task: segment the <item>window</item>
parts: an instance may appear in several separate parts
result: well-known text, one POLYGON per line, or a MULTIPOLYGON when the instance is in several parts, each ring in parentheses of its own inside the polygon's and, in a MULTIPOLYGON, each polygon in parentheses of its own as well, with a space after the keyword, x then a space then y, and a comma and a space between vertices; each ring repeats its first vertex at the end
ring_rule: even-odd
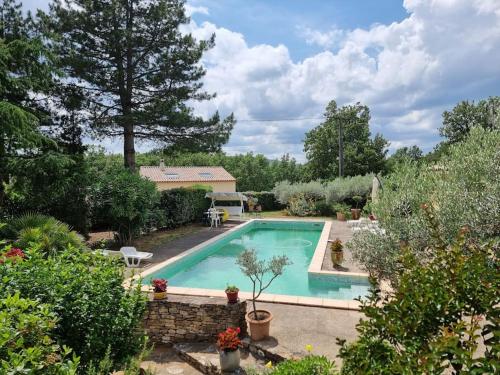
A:
POLYGON ((166 175, 167 178, 170 179, 175 179, 179 178, 179 177, 178 173, 171 173, 167 172, 166 175))
POLYGON ((199 176, 203 178, 211 178, 213 177, 212 173, 208 172, 202 172, 198 174, 200 175, 199 176))

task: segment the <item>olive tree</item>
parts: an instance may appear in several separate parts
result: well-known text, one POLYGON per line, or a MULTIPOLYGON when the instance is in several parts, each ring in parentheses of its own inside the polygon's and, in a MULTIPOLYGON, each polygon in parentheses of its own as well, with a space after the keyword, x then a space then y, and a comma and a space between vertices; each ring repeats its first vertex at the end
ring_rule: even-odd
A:
POLYGON ((271 285, 272 281, 282 274, 285 267, 292 264, 288 257, 284 255, 280 256, 275 256, 267 261, 258 259, 257 256, 256 251, 252 249, 253 250, 246 250, 241 253, 236 262, 240 267, 243 273, 251 280, 253 285, 252 292, 252 297, 253 315, 256 320, 260 320, 257 314, 255 301, 261 294, 261 293, 271 285), (268 280, 264 280, 267 273, 271 275, 268 280))

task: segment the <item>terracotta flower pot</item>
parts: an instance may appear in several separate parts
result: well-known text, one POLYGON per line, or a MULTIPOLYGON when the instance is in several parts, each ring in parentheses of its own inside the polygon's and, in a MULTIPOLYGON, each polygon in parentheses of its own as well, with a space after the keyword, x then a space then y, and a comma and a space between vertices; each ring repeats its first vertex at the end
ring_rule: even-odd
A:
POLYGON ((340 212, 336 212, 337 220, 340 221, 346 221, 346 218, 344 213, 340 212))
POLYGON ((167 295, 167 291, 163 291, 165 292, 154 292, 153 296, 154 300, 158 300, 165 299, 167 295))
POLYGON ((239 290, 232 292, 226 290, 225 292, 227 297, 228 301, 229 304, 233 304, 238 302, 238 294, 239 290))
POLYGON ((273 318, 271 312, 264 310, 257 310, 257 314, 260 316, 264 315, 263 319, 258 320, 254 319, 253 315, 253 311, 248 312, 246 315, 246 320, 248 323, 250 330, 250 335, 252 340, 257 341, 261 340, 265 338, 269 337, 270 327, 270 323, 273 318))
POLYGON ((332 263, 335 265, 340 266, 343 261, 343 250, 339 251, 331 251, 331 255, 332 263))
POLYGON ((358 220, 360 218, 361 210, 362 209, 353 209, 355 208, 351 209, 351 213, 353 221, 354 220, 358 220))
POLYGON ((221 370, 223 372, 232 372, 236 370, 240 367, 240 353, 239 349, 237 349, 233 351, 222 351, 219 353, 221 370))

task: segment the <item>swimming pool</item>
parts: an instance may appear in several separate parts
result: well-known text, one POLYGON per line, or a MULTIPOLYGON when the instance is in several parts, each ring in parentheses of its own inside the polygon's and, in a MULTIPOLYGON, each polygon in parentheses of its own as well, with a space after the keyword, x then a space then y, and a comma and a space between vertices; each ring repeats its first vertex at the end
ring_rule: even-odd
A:
POLYGON ((369 283, 366 277, 342 275, 319 271, 315 272, 308 272, 326 222, 256 220, 252 220, 208 243, 203 244, 169 261, 165 265, 144 274, 143 285, 149 285, 152 278, 166 278, 169 286, 178 287, 218 290, 224 290, 228 284, 238 286, 242 292, 251 292, 252 284, 236 264, 237 257, 244 249, 255 249, 259 259, 268 259, 275 255, 287 255, 293 263, 285 268, 284 273, 274 281, 265 293, 282 295, 312 297, 341 300, 350 300, 367 294, 369 283))

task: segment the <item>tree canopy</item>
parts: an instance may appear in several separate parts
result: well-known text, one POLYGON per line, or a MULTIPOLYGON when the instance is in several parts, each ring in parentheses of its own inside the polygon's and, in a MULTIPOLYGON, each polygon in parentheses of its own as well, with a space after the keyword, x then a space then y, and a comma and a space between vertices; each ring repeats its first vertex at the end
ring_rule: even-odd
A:
POLYGON ((90 123, 97 136, 124 137, 124 165, 130 169, 135 170, 135 139, 144 139, 170 146, 207 151, 217 151, 227 140, 234 124, 233 115, 222 120, 217 112, 207 120, 194 115, 187 102, 208 100, 215 96, 202 90, 201 78, 206 74, 200 62, 203 53, 214 45, 214 34, 207 40, 196 41, 190 34, 181 31, 180 27, 189 22, 182 0, 157 0, 144 2, 139 0, 109 0, 97 1, 75 0, 56 0, 51 4, 49 16, 44 17, 46 26, 56 37, 55 42, 62 68, 67 75, 66 85, 84 91, 85 105, 91 119, 90 123))
POLYGON ((344 175, 349 176, 360 175, 372 172, 378 172, 384 168, 386 149, 388 142, 378 133, 372 140, 369 128, 370 112, 368 107, 360 104, 338 107, 336 102, 332 100, 327 106, 325 114, 325 121, 317 127, 306 133, 304 148, 307 159, 307 166, 311 179, 332 179, 338 176, 339 136, 339 124, 343 127, 344 161, 345 166, 344 175))
POLYGON ((443 124, 440 129, 440 135, 446 138, 448 143, 455 143, 464 140, 472 128, 478 126, 487 129, 500 129, 500 98, 499 96, 481 100, 477 103, 466 101, 459 102, 451 111, 445 111, 443 114, 443 124))

